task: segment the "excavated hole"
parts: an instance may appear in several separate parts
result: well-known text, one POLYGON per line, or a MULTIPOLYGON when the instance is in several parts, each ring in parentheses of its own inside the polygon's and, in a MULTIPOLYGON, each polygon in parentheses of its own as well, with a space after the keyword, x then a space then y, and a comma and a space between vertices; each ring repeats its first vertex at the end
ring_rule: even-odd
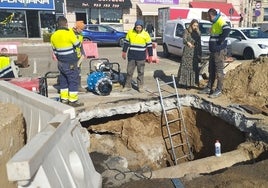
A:
MULTIPOLYGON (((147 166, 154 170, 174 165, 166 148, 166 144, 163 138, 163 133, 164 135, 166 130, 165 126, 161 131, 161 122, 164 122, 161 113, 151 113, 118 114, 111 117, 95 118, 85 122, 82 122, 82 126, 87 128, 90 133, 90 153, 101 153, 110 156, 120 156, 126 158, 128 164, 128 168, 133 170, 147 166)), ((214 155, 214 146, 215 140, 220 140, 222 146, 221 147, 223 153, 237 149, 238 145, 246 141, 246 134, 242 132, 234 126, 227 123, 221 119, 206 112, 201 110, 189 107, 183 107, 183 114, 189 137, 189 141, 194 155, 194 160, 203 158, 214 155)), ((171 117, 176 117, 177 111, 173 111, 169 116, 171 117)), ((188 161, 184 159, 183 161, 179 161, 180 163, 188 161)), ((180 150, 181 154, 184 151, 180 150)), ((176 126, 181 126, 177 124, 176 126)))

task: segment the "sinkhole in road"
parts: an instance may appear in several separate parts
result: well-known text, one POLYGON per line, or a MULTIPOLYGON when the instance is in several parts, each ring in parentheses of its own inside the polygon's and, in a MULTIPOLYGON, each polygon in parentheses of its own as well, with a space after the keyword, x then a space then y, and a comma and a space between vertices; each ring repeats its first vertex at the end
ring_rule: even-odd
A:
MULTIPOLYGON (((165 131, 165 126, 161 126, 163 119, 161 112, 146 112, 144 113, 118 114, 110 117, 94 118, 88 121, 82 122, 82 126, 87 128, 90 134, 90 147, 89 152, 92 153, 96 152, 111 156, 119 156, 125 158, 129 169, 135 169, 147 166, 154 170, 163 168, 174 165, 174 160, 172 160, 170 150, 167 149, 167 145, 168 139, 164 139, 163 135, 165 131)), ((222 153, 230 152, 237 149, 238 145, 246 141, 247 137, 245 133, 241 131, 236 127, 217 117, 205 111, 191 107, 183 107, 182 110, 187 131, 188 138, 195 161, 196 160, 211 156, 214 156, 215 149, 214 145, 216 140, 220 140, 222 153)), ((189 161, 188 157, 178 162, 181 163, 189 161)), ((177 111, 172 111, 170 116, 176 116, 177 111)), ((185 152, 181 146, 180 152, 185 152)), ((180 126, 178 124, 174 126, 180 126)))

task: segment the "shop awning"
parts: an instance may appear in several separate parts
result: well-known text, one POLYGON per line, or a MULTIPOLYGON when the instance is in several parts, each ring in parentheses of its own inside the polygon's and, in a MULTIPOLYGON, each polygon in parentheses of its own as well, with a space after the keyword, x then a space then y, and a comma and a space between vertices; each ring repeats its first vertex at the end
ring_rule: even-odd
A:
POLYGON ((231 20, 239 20, 240 18, 240 16, 234 8, 232 3, 227 3, 211 2, 190 2, 190 7, 193 8, 213 8, 218 9, 227 16, 231 20), (233 13, 232 15, 229 13, 233 13))
POLYGON ((111 8, 115 9, 120 8, 132 8, 132 5, 131 0, 112 1, 96 0, 66 0, 67 6, 69 7, 86 8, 111 8))
POLYGON ((158 16, 158 8, 167 7, 167 5, 155 4, 137 4, 143 16, 158 16))

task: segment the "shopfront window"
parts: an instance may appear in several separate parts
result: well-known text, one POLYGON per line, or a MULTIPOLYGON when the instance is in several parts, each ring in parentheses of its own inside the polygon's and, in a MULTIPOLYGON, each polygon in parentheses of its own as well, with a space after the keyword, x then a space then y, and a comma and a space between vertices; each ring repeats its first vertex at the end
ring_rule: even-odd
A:
POLYGON ((90 9, 89 21, 87 22, 90 24, 98 24, 99 22, 99 9, 90 9))
POLYGON ((122 14, 122 9, 90 9, 89 22, 93 23, 91 24, 104 23, 122 23, 122 18, 123 12, 122 14))
POLYGON ((88 23, 91 24, 105 24, 110 26, 117 30, 122 31, 123 31, 123 26, 122 19, 123 13, 122 9, 89 9, 89 19, 88 23))
POLYGON ((50 32, 50 33, 55 31, 56 29, 56 15, 54 14, 50 11, 41 11, 40 14, 41 25, 41 29, 44 31, 50 32))
POLYGON ((1 10, 0 13, 0 37, 5 38, 21 37, 25 37, 27 36, 26 32, 25 11, 9 10, 1 10))
POLYGON ((108 23, 122 23, 122 9, 100 9, 101 22, 108 23))

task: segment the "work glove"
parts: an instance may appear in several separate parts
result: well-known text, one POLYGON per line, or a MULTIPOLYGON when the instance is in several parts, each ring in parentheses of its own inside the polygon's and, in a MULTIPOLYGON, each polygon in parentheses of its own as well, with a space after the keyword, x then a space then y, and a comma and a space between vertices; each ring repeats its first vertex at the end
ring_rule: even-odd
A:
POLYGON ((149 56, 148 58, 148 62, 151 63, 153 62, 153 56, 149 56))
POLYGON ((126 52, 122 52, 122 57, 125 61, 127 55, 126 52))

